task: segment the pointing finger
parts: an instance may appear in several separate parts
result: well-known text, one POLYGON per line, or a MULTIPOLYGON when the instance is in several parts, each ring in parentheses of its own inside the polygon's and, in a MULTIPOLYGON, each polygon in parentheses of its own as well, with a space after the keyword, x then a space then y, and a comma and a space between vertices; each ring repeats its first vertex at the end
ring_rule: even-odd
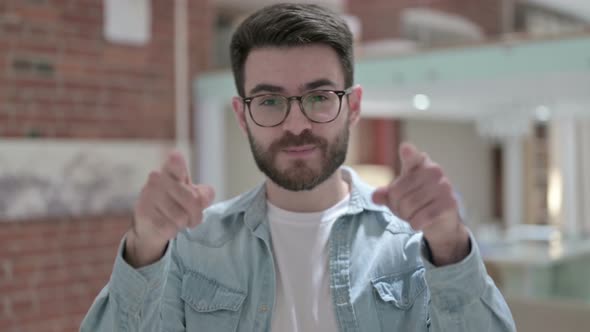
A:
POLYGON ((413 169, 423 164, 426 160, 426 155, 418 150, 415 146, 409 143, 403 143, 400 147, 399 152, 401 163, 401 174, 407 174, 413 169))
POLYGON ((183 156, 177 151, 173 151, 168 157, 165 163, 164 163, 162 171, 173 179, 177 181, 184 183, 190 183, 190 178, 187 163, 183 156))

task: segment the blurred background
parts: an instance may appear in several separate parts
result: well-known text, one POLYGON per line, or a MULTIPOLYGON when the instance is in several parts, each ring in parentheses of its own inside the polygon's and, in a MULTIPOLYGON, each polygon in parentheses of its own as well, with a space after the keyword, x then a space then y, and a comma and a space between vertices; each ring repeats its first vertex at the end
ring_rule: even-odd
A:
MULTIPOLYGON (((109 278, 117 247, 130 223, 133 203, 150 170, 157 169, 169 150, 180 149, 190 161, 194 181, 214 185, 219 200, 232 197, 262 180, 253 162, 247 142, 234 121, 229 102, 235 91, 229 67, 228 43, 236 26, 250 13, 275 0, 0 0, 0 331, 76 331, 91 302, 109 278)), ((490 274, 506 296, 520 331, 583 331, 590 325, 590 178, 590 90, 590 1, 584 0, 316 0, 345 16, 356 39, 356 82, 364 86, 363 120, 353 133, 347 164, 357 169, 366 180, 376 185, 388 183, 399 172, 398 147, 402 141, 411 140, 445 168, 462 203, 466 222, 474 232, 490 274)))

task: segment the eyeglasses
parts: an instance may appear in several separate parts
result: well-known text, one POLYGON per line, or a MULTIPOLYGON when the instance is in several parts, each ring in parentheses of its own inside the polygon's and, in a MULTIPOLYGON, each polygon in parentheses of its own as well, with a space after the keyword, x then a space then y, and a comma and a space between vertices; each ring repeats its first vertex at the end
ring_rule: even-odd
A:
POLYGON ((342 104, 342 98, 352 92, 352 87, 345 90, 315 90, 307 93, 301 96, 294 96, 288 97, 277 94, 270 94, 258 95, 241 99, 247 105, 251 118, 258 126, 265 127, 274 127, 283 123, 289 114, 291 107, 291 101, 295 100, 299 102, 300 109, 307 119, 315 123, 326 123, 334 121, 338 116, 340 112, 342 104))

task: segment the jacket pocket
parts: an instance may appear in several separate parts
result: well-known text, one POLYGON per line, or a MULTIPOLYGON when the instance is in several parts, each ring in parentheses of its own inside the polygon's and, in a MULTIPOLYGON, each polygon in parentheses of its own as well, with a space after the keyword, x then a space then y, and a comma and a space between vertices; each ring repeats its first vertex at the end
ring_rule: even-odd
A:
POLYGON ((381 325, 382 331, 427 331, 430 324, 428 312, 428 295, 426 282, 424 276, 425 269, 423 267, 402 273, 383 276, 376 278, 371 281, 375 295, 375 303, 381 325))
POLYGON ((196 331, 217 331, 221 332, 232 331, 236 331, 239 322, 242 305, 246 297, 246 293, 221 284, 198 273, 190 271, 183 276, 181 295, 182 300, 185 302, 185 312, 186 326, 187 330, 196 331))

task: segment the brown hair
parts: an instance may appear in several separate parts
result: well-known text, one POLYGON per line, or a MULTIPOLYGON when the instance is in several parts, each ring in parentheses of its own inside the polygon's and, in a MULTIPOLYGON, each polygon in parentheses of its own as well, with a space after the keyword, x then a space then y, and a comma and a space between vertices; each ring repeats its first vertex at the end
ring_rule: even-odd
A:
POLYGON ((244 65, 249 54, 254 48, 269 47, 293 47, 317 44, 329 46, 338 54, 344 74, 345 82, 345 88, 352 86, 354 80, 353 55, 353 39, 352 34, 343 18, 331 11, 318 5, 308 4, 276 4, 264 8, 256 12, 243 21, 234 34, 231 41, 230 50, 232 69, 238 94, 245 98, 244 84, 245 80, 244 65))

